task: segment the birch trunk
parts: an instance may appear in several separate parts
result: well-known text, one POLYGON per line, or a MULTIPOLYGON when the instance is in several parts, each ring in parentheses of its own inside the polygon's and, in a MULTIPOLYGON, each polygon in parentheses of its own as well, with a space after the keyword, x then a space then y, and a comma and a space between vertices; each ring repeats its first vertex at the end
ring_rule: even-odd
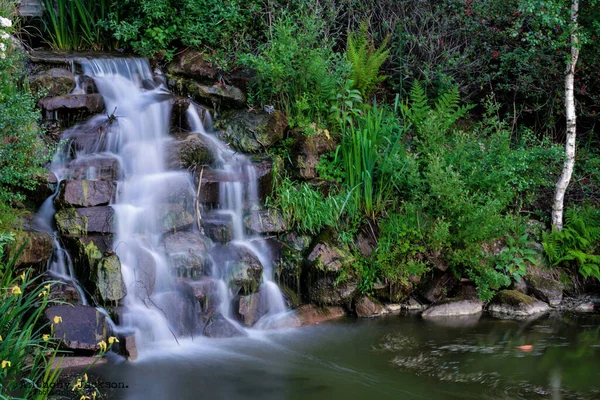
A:
POLYGON ((579 54, 577 30, 577 17, 579 5, 579 0, 573 0, 571 7, 571 59, 566 71, 565 84, 566 133, 566 157, 562 173, 558 182, 557 182, 552 212, 552 223, 558 230, 562 230, 563 224, 564 196, 572 175, 575 161, 576 131, 576 116, 574 96, 574 80, 575 70, 579 54))

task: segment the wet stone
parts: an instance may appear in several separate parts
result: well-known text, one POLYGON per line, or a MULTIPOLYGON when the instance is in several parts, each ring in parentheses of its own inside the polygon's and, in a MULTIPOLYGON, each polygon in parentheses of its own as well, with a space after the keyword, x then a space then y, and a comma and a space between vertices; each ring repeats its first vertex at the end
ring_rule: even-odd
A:
POLYGON ((98 206, 100 207, 78 208, 64 208, 58 211, 55 215, 55 219, 58 229, 62 234, 79 235, 84 235, 91 233, 109 234, 115 232, 114 221, 114 210, 109 206, 98 206))
POLYGON ((51 322, 54 327, 54 333, 56 337, 62 339, 62 343, 67 349, 74 350, 83 350, 94 351, 98 350, 98 342, 106 340, 108 329, 104 315, 91 306, 83 306, 60 305, 49 307, 45 312, 45 317, 51 322), (60 317, 63 322, 54 323, 54 317, 60 317))
POLYGON ((112 181, 84 180, 61 180, 58 194, 53 203, 58 207, 89 207, 107 205, 112 201, 116 188, 116 183, 112 181))
POLYGON ((179 232, 168 235, 165 239, 165 251, 167 255, 169 266, 176 271, 178 276, 193 277, 208 274, 210 266, 209 259, 209 250, 213 243, 209 239, 198 232, 192 231, 190 232, 179 232))
POLYGON ((203 335, 208 337, 215 338, 225 338, 240 337, 247 336, 246 332, 243 331, 238 328, 232 323, 226 319, 223 315, 218 312, 214 312, 208 319, 205 324, 203 330, 203 335))

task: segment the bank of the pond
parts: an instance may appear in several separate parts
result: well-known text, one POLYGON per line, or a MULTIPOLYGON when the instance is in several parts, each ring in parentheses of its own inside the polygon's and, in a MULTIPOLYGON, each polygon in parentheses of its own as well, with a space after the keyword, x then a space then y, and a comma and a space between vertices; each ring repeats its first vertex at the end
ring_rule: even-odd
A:
POLYGON ((468 320, 444 322, 424 320, 416 315, 391 315, 377 319, 360 319, 348 318, 329 323, 289 330, 253 333, 247 338, 223 340, 194 339, 169 352, 160 351, 135 362, 99 366, 95 370, 103 387, 117 387, 107 391, 108 398, 118 400, 226 398, 245 399, 334 399, 370 398, 377 399, 595 399, 600 395, 598 363, 600 359, 600 316, 595 314, 550 313, 535 319, 520 321, 494 319, 485 316, 479 321, 468 320))

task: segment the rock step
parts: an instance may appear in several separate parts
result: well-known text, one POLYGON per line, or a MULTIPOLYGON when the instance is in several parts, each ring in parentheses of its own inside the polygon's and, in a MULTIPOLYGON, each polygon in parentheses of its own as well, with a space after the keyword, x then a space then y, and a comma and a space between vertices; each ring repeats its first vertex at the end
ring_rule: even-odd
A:
POLYGON ((72 207, 85 207, 102 206, 110 204, 114 197, 116 190, 116 183, 112 181, 98 180, 64 180, 60 182, 58 193, 53 202, 57 208, 72 207))

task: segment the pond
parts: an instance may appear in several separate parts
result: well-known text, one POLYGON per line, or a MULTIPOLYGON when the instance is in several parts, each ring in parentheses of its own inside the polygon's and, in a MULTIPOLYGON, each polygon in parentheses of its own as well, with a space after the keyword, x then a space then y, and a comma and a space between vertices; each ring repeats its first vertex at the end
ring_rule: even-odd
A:
POLYGON ((252 332, 247 339, 216 339, 198 338, 169 347, 158 344, 156 353, 146 354, 135 362, 99 366, 94 370, 106 386, 119 386, 108 393, 110 399, 144 400, 151 399, 356 399, 600 399, 600 315, 550 314, 533 320, 519 321, 493 319, 485 316, 478 320, 454 318, 435 322, 427 321, 416 315, 392 315, 376 319, 348 319, 295 329, 264 332, 252 332))

